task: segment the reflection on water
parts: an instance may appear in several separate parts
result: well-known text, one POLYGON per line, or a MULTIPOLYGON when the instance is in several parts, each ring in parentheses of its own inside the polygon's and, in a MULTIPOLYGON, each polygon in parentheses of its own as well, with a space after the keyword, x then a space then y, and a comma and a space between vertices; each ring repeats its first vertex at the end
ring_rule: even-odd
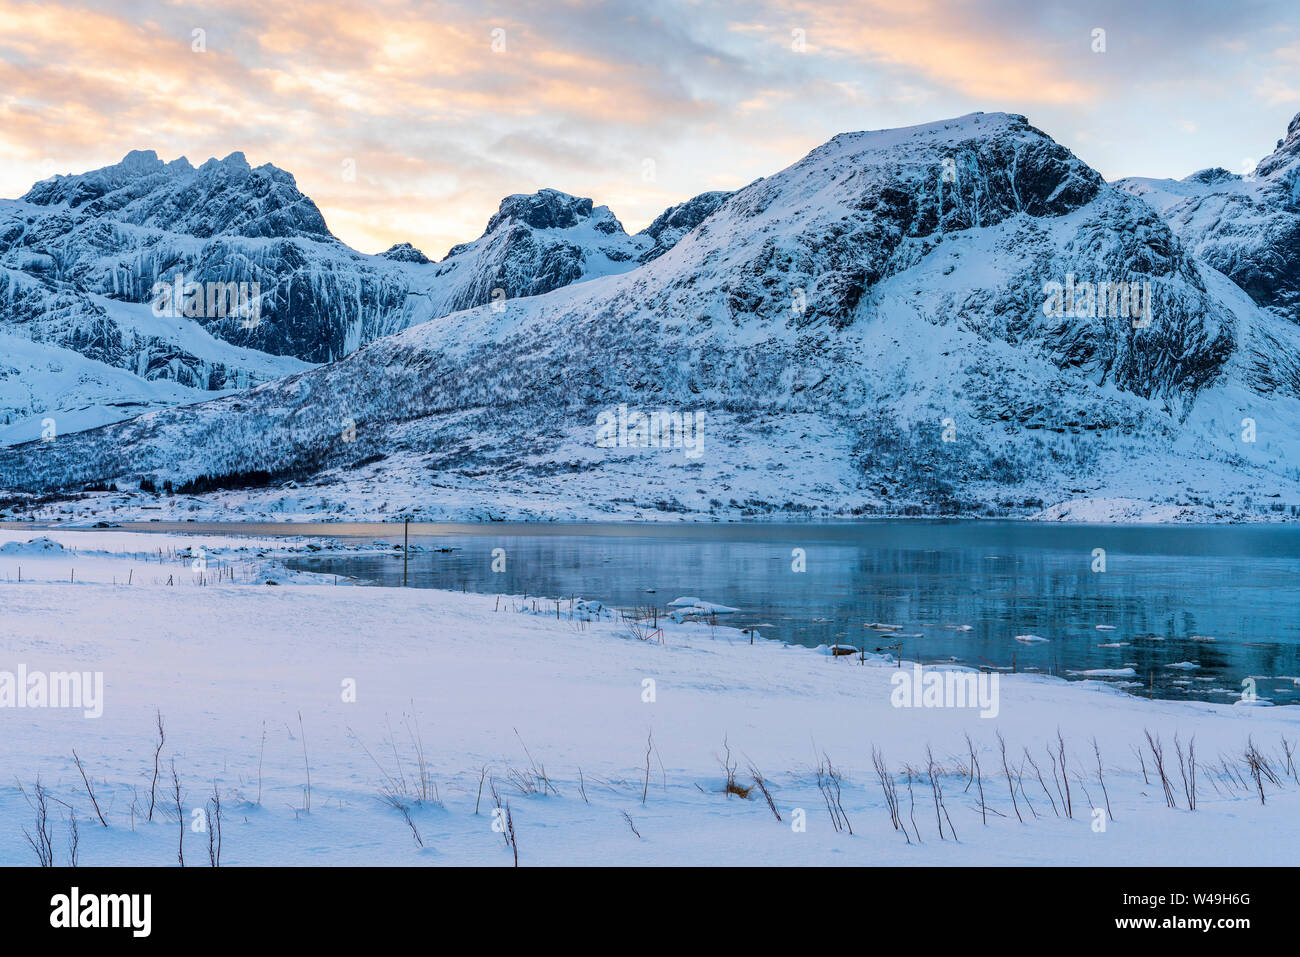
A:
MULTIPOLYGON (((1243 678, 1255 677, 1260 696, 1282 704, 1300 701, 1300 686, 1285 676, 1300 676, 1300 605, 1295 588, 1300 567, 1300 528, 1281 526, 1112 527, 969 521, 883 521, 851 524, 753 525, 410 525, 412 544, 454 551, 412 553, 408 570, 410 586, 549 596, 574 595, 629 609, 691 595, 740 609, 724 620, 739 627, 757 626, 765 637, 811 646, 838 643, 874 650, 901 640, 904 657, 1043 671, 1065 675, 1089 669, 1134 669, 1133 692, 1225 702, 1241 694, 1243 678), (902 625, 898 639, 863 626, 875 622, 902 625), (505 572, 492 572, 492 551, 505 549, 505 572), (804 550, 806 571, 794 572, 795 548, 804 550), (1105 571, 1095 571, 1097 548, 1105 550, 1105 571), (1041 642, 1018 641, 1027 634, 1049 639, 1041 642)), ((150 529, 193 533, 322 534, 345 539, 402 541, 402 525, 154 525, 150 529)), ((293 567, 400 585, 404 568, 400 554, 323 554, 291 561, 293 567)))
MULTIPOLYGON (((1241 694, 1243 678, 1255 677, 1259 695, 1283 704, 1299 701, 1300 641, 1296 584, 1300 566, 1300 529, 1285 527, 1063 527, 1020 523, 907 521, 845 525, 663 526, 412 526, 412 543, 455 551, 412 554, 408 573, 411 586, 537 595, 576 595, 630 608, 690 595, 741 609, 726 621, 741 627, 759 626, 765 636, 810 646, 838 643, 878 650, 901 640, 903 656, 1062 674, 1093 669, 1134 669, 1131 690, 1167 697, 1228 701, 1241 694), (505 548, 506 571, 492 572, 492 550, 505 548), (863 627, 874 622, 902 625, 896 636, 863 627), (796 573, 797 549, 803 549, 807 571, 796 573), (1048 641, 1017 640, 1017 636, 1038 636, 1048 641)), ((401 556, 320 557, 294 562, 295 566, 394 584, 402 582, 401 556)), ((401 529, 369 527, 356 533, 400 542, 401 529)))

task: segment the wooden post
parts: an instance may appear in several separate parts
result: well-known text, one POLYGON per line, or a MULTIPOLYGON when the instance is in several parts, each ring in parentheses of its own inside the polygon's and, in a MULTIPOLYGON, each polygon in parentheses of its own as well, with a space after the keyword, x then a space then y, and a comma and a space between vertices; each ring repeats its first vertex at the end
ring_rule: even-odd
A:
POLYGON ((403 577, 403 587, 407 587, 407 571, 409 556, 409 517, 404 521, 404 535, 403 556, 404 560, 403 577))

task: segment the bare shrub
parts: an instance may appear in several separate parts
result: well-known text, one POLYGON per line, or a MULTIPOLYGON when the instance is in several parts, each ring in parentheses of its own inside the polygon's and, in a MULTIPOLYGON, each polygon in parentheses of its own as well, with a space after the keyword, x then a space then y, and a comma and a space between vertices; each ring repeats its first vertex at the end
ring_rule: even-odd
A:
POLYGON ((1042 776, 1040 768, 1034 760, 1027 747, 1025 747, 1024 752, 1025 758, 1033 769, 1042 789, 1048 798, 1054 812, 1059 818, 1060 812, 1050 791, 1046 786, 1042 776))
POLYGON ((159 708, 156 715, 158 735, 158 741, 154 757, 154 769, 150 792, 150 805, 148 815, 148 821, 152 822, 156 801, 156 796, 159 768, 160 754, 165 742, 165 732, 162 716, 159 708))
POLYGON ((736 779, 737 764, 732 757, 727 737, 724 736, 724 750, 722 755, 715 755, 724 773, 724 783, 723 792, 729 796, 734 794, 746 800, 753 789, 739 784, 736 779))
POLYGON ((1189 810, 1195 811, 1197 806, 1195 740, 1194 734, 1188 743, 1186 756, 1179 737, 1175 732, 1174 741, 1185 798, 1187 802, 1189 810))
POLYGON ((1108 793, 1104 779, 1101 756, 1098 743, 1094 735, 1092 741, 1096 760, 1098 780, 1103 792, 1107 814, 1112 822, 1115 820, 1109 802, 1108 793))
POLYGON ((1064 799, 1068 817, 1072 818, 1072 799, 1069 784, 1065 749, 1062 735, 1058 726, 1058 751, 1060 762, 1061 777, 1064 783, 1064 799))
POLYGON ((78 827, 75 816, 75 812, 70 809, 68 819, 69 866, 74 868, 78 866, 79 835, 78 827))
POLYGON ((771 812, 777 821, 781 822, 782 818, 767 785, 766 780, 760 771, 751 763, 748 766, 755 787, 757 787, 764 798, 771 812))
POLYGON ((1011 799, 1013 803, 1013 808, 1020 823, 1023 823, 1023 817, 1021 816, 1015 794, 1015 787, 1013 783, 1006 755, 1006 745, 1005 740, 1000 730, 997 733, 1000 750, 1001 761, 1008 786, 1011 799))
MULTIPOLYGON (((982 784, 982 771, 977 754, 969 734, 965 734, 965 739, 968 746, 970 769, 970 774, 977 786, 983 824, 987 827, 987 809, 982 784)), ((967 790, 969 790, 970 782, 968 781, 967 790)))
POLYGON ((512 767, 507 768, 507 780, 524 795, 540 794, 544 796, 553 793, 558 795, 558 791, 549 779, 544 765, 535 760, 516 729, 515 733, 529 762, 526 768, 520 769, 512 767))
POLYGON ((91 802, 97 816, 104 827, 108 827, 107 823, 97 801, 91 784, 89 781, 83 766, 74 748, 73 751, 74 762, 81 776, 91 802))
POLYGON ((632 832, 640 839, 642 838, 641 834, 634 824, 632 819, 626 811, 621 811, 622 815, 632 832))
POLYGON ((1163 745, 1158 735, 1153 738, 1149 730, 1144 729, 1145 736, 1154 761, 1156 772, 1160 778, 1166 803, 1169 808, 1177 808, 1175 794, 1165 770, 1163 745))
POLYGON ((944 840, 943 823, 946 820, 953 839, 958 840, 944 801, 942 787, 939 777, 942 769, 935 762, 930 748, 927 744, 927 773, 931 786, 939 830, 940 838, 944 840))
POLYGON ((29 804, 35 812, 34 834, 29 832, 24 828, 24 837, 37 855, 41 867, 53 867, 53 852, 48 813, 48 795, 38 776, 34 787, 35 801, 28 799, 29 804))
POLYGON ((212 797, 209 801, 208 846, 210 866, 219 868, 222 852, 222 827, 223 821, 221 801, 216 781, 214 780, 212 797))
POLYGON ((1245 762, 1253 779, 1262 805, 1266 803, 1263 785, 1265 779, 1275 786, 1281 787, 1281 781, 1273 769, 1266 755, 1259 751, 1253 743, 1253 739, 1248 738, 1248 744, 1244 754, 1245 762))
POLYGON ((409 807, 399 794, 385 787, 380 790, 381 800, 400 813, 411 832, 415 841, 420 848, 424 847, 423 839, 411 816, 409 807))
POLYGON ((817 768, 817 783, 834 826, 837 833, 846 830, 852 836, 853 830, 842 804, 842 775, 833 766, 828 756, 824 754, 817 768))
POLYGON ((184 868, 183 842, 186 826, 182 797, 182 792, 179 777, 174 758, 172 758, 171 767, 173 786, 173 798, 175 810, 178 818, 179 831, 178 850, 178 861, 180 866, 184 868))
POLYGON ((872 749, 873 765, 882 789, 894 828, 903 832, 907 843, 911 844, 911 839, 901 821, 896 785, 893 775, 888 771, 887 764, 882 753, 873 744, 872 749))

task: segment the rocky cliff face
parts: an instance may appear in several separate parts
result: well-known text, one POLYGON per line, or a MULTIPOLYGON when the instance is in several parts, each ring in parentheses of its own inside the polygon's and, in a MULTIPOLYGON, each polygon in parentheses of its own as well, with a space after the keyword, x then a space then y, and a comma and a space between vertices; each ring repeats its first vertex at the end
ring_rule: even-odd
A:
POLYGON ((400 310, 406 291, 373 262, 332 238, 316 205, 299 191, 291 174, 268 165, 252 169, 240 153, 194 167, 183 158, 165 164, 152 152, 135 151, 115 165, 77 176, 59 176, 35 185, 21 200, 0 203, 0 265, 9 275, 8 296, 1 300, 0 326, 80 352, 87 341, 103 344, 91 357, 120 368, 172 369, 158 357, 172 353, 179 382, 200 388, 225 386, 253 369, 216 369, 205 355, 186 355, 174 336, 132 338, 102 301, 149 306, 158 283, 231 284, 257 290, 258 322, 252 323, 215 309, 179 317, 221 341, 269 355, 319 362, 345 355, 350 339, 364 338, 367 328, 384 328, 384 317, 400 310))
POLYGON ((727 199, 734 194, 730 191, 711 191, 699 195, 683 203, 673 206, 666 210, 638 235, 649 237, 654 244, 641 253, 639 259, 644 263, 656 258, 674 246, 684 236, 703 222, 727 199))

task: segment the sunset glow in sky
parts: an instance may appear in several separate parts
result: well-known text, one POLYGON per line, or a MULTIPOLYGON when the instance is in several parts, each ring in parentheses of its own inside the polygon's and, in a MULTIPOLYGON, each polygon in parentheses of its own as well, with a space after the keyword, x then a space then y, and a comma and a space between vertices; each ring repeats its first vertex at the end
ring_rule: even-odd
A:
POLYGON ((0 0, 0 196, 16 197, 38 179, 110 165, 132 149, 154 149, 165 161, 184 154, 193 162, 242 150, 254 166, 268 161, 293 173, 338 237, 367 253, 407 240, 439 259, 452 244, 476 238, 504 195, 553 187, 604 203, 634 232, 670 205, 708 189, 735 188, 780 169, 839 132, 916 124, 978 110, 1019 112, 1106 175, 1183 175, 1211 165, 1238 171, 1268 153, 1300 106, 1300 7, 1292 0, 1224 4, 1182 0, 1055 5, 1023 0, 771 0, 767 2, 419 2, 415 0, 148 2, 105 0, 97 5, 0 0), (1105 29, 1106 52, 1092 51, 1097 28, 1105 29))

